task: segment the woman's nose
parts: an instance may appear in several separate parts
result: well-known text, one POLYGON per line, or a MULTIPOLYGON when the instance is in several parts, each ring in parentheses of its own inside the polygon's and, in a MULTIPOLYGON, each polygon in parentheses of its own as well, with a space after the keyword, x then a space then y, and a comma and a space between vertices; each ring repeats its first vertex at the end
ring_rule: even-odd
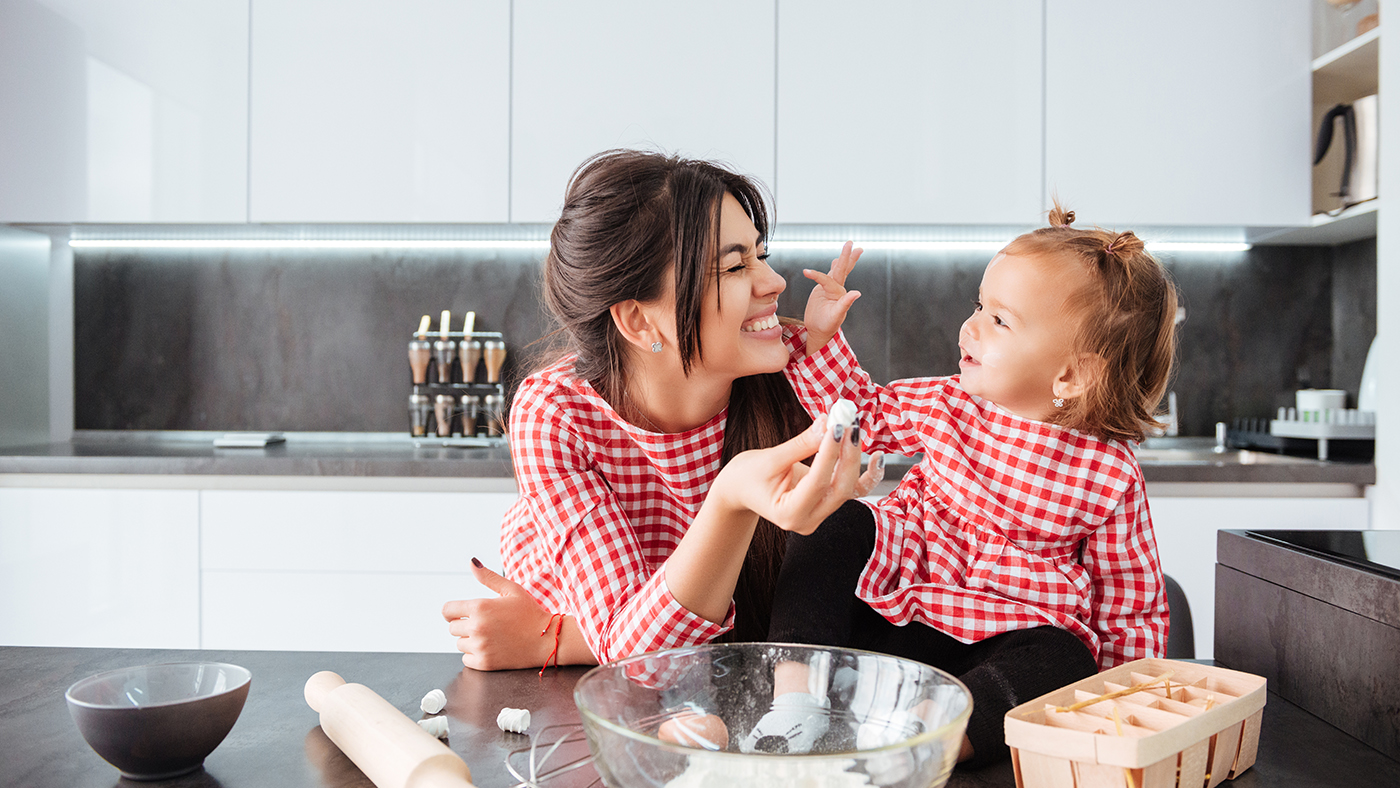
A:
POLYGON ((777 296, 784 292, 786 287, 786 280, 764 261, 762 274, 755 279, 755 295, 760 298, 777 296))

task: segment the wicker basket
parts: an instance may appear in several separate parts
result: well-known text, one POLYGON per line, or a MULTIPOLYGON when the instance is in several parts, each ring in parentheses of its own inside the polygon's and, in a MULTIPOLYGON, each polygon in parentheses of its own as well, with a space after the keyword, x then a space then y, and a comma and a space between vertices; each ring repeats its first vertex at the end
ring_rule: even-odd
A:
POLYGON ((1259 676, 1194 663, 1161 659, 1144 659, 1115 667, 1016 707, 1005 718, 1006 743, 1010 746, 1018 788, 1210 788, 1247 770, 1255 762, 1267 683, 1259 676))

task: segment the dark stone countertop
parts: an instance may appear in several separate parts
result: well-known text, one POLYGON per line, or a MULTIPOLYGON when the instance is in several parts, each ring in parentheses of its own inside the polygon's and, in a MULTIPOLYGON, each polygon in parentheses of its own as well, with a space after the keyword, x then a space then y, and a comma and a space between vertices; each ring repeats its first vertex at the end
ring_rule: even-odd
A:
POLYGON ((406 437, 401 440, 293 440, 263 448, 214 448, 211 437, 205 440, 141 438, 126 440, 105 437, 101 439, 0 448, 0 474, 141 474, 166 475, 343 476, 512 478, 513 473, 509 451, 506 447, 468 448, 436 446, 426 443, 420 448, 406 437))
MULTIPOLYGON (((408 436, 357 440, 352 436, 314 439, 290 437, 287 442, 262 449, 215 449, 212 435, 201 439, 160 437, 149 433, 128 439, 105 432, 100 438, 80 437, 72 442, 0 448, 0 474, 140 474, 163 475, 430 477, 509 479, 513 474, 507 447, 469 448, 435 446, 429 441, 419 448, 408 436)), ((1237 450, 1217 454, 1202 446, 1205 439, 1185 439, 1174 448, 1141 449, 1138 457, 1147 483, 1179 483, 1374 484, 1376 467, 1370 462, 1321 462, 1314 459, 1237 450)), ((901 477, 915 461, 908 457, 890 457, 887 463, 886 484, 901 477)))
MULTIPOLYGON (((238 788, 242 786, 366 788, 372 784, 326 737, 303 697, 304 682, 318 670, 334 670, 348 681, 366 685, 415 720, 423 716, 417 706, 426 691, 440 687, 447 694, 450 736, 446 743, 467 762, 479 788, 503 788, 519 782, 504 768, 507 755, 530 744, 528 737, 499 731, 494 722, 501 707, 529 708, 532 732, 580 722, 570 691, 586 668, 553 669, 541 679, 534 670, 484 673, 462 668, 456 654, 324 653, 249 651, 196 651, 2 647, 0 655, 0 786, 84 788, 122 786, 117 771, 87 747, 70 717, 62 694, 73 682, 99 671, 163 661, 211 660, 238 663, 253 672, 252 688, 242 715, 224 742, 209 756, 202 771, 159 783, 170 788, 238 788)), ((1257 764, 1231 784, 1243 788, 1266 786, 1349 786, 1400 785, 1400 765, 1270 692, 1265 709, 1257 764)), ((977 771, 957 770, 948 785, 958 788, 1011 787, 1015 781, 1009 763, 977 771)), ((550 788, 588 785, 596 775, 587 765, 568 777, 542 784, 550 788)), ((581 743, 560 748, 558 763, 588 754, 581 743)), ((519 754, 511 760, 524 773, 527 761, 519 754)))

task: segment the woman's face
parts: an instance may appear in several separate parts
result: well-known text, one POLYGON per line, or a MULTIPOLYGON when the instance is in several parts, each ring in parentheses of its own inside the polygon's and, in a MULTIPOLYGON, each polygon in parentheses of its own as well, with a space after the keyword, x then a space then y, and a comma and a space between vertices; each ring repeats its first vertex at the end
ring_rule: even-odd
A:
POLYGON ((1078 323, 1066 305, 1070 297, 1087 283, 1087 277, 1029 256, 1000 254, 989 263, 982 281, 974 313, 964 322, 959 335, 961 386, 967 393, 987 399, 1012 413, 1042 421, 1053 412, 1053 382, 1073 359, 1073 338, 1078 323))
POLYGON ((777 299, 786 287, 785 280, 766 264, 767 251, 757 229, 736 198, 727 193, 723 199, 720 218, 718 276, 708 284, 701 316, 700 337, 703 359, 697 359, 696 369, 732 379, 756 374, 780 371, 787 365, 788 355, 777 316, 777 299))

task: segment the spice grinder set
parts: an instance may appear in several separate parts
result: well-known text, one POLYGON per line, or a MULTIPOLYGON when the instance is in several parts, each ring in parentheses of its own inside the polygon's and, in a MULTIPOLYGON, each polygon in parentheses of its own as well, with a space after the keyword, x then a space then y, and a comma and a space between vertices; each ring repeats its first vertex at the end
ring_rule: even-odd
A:
POLYGON ((501 333, 474 331, 475 312, 468 312, 461 331, 451 331, 451 310, 443 310, 439 330, 432 333, 430 316, 424 315, 408 346, 408 351, 413 387, 409 400, 411 435, 416 438, 436 437, 446 439, 454 436, 499 438, 504 432, 505 404, 501 373, 506 357, 506 346, 501 333))

